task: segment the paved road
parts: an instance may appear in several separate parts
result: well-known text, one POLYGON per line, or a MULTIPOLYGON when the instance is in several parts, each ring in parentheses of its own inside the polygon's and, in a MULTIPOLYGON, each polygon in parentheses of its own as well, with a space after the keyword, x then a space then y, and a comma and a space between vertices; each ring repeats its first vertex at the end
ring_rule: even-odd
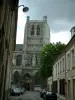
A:
POLYGON ((11 100, 44 100, 40 98, 40 94, 37 92, 27 91, 29 92, 27 92, 22 95, 15 97, 11 97, 11 100))

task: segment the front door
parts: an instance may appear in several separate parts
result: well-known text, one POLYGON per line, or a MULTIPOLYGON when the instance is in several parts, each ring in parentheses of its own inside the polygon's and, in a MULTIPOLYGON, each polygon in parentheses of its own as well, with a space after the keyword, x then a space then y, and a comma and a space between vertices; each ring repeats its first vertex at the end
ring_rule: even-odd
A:
POLYGON ((71 81, 69 79, 68 82, 68 100, 71 100, 71 83, 70 85, 71 81))
POLYGON ((30 89, 30 83, 25 83, 24 85, 25 89, 29 91, 30 89))
POLYGON ((75 79, 73 79, 73 100, 75 100, 75 79))

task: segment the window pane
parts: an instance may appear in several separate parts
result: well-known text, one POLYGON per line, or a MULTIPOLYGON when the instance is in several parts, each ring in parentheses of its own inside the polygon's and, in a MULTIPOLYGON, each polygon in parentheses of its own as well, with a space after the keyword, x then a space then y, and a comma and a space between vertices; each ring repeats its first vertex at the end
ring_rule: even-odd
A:
POLYGON ((37 35, 40 35, 40 31, 37 31, 37 35))
POLYGON ((31 35, 34 35, 34 31, 31 31, 31 35))
POLYGON ((37 29, 39 32, 40 30, 40 26, 38 24, 37 29))
POLYGON ((74 50, 72 50, 72 66, 74 67, 75 62, 74 59, 75 59, 74 56, 74 50))
POLYGON ((37 33, 35 34, 40 35, 40 26, 38 24, 37 29, 37 33))
POLYGON ((22 59, 22 55, 18 55, 16 58, 16 65, 21 65, 22 59))
POLYGON ((34 30, 34 25, 32 25, 32 30, 34 30))

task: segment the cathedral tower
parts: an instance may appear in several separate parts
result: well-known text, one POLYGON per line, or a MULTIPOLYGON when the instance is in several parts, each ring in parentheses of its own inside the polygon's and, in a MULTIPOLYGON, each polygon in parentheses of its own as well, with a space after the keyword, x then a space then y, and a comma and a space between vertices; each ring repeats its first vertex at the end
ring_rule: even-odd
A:
POLYGON ((23 57, 24 55, 23 59, 24 58, 23 60, 24 64, 23 66, 25 67, 25 70, 31 71, 31 68, 33 73, 33 69, 35 74, 35 71, 39 69, 40 65, 40 53, 44 45, 50 43, 50 31, 47 21, 47 16, 45 16, 44 15, 43 20, 30 20, 30 18, 31 17, 27 16, 27 20, 25 28, 24 37, 24 45, 23 43, 24 47, 23 46, 24 53, 23 57))

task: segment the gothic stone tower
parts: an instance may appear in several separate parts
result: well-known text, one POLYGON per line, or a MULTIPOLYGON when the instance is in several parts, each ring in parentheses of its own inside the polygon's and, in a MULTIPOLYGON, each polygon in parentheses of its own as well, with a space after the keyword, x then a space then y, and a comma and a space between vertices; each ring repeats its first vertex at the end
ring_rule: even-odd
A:
POLYGON ((13 56, 13 60, 12 75, 12 83, 16 83, 14 84, 20 83, 23 79, 23 82, 21 82, 26 84, 23 86, 30 87, 30 83, 31 85, 33 81, 32 80, 32 76, 36 76, 35 75, 38 70, 40 66, 40 53, 44 45, 50 42, 50 32, 49 27, 47 23, 47 17, 45 16, 44 15, 43 20, 30 20, 30 18, 28 15, 27 20, 25 27, 24 38, 24 42, 21 46, 21 44, 17 44, 16 47, 16 49, 13 56))
POLYGON ((23 60, 22 59, 23 63, 23 67, 25 70, 24 71, 29 73, 34 74, 36 73, 40 66, 40 52, 45 44, 50 43, 50 32, 49 27, 47 21, 47 16, 45 16, 44 15, 43 20, 30 20, 30 18, 31 17, 27 16, 27 20, 25 28, 24 36, 24 40, 23 51, 24 51, 23 60))

